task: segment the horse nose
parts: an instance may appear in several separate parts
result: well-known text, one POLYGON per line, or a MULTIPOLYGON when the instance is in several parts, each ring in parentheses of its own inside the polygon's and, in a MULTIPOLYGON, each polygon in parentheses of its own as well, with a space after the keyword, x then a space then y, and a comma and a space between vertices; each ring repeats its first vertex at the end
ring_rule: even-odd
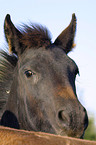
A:
POLYGON ((82 109, 82 114, 80 111, 80 115, 78 112, 76 115, 76 112, 67 112, 63 110, 59 111, 58 116, 58 117, 60 124, 61 127, 67 127, 68 129, 68 125, 70 129, 79 128, 81 127, 79 126, 83 127, 81 129, 86 130, 86 129, 88 126, 88 118, 87 113, 85 107, 83 111, 82 109), (82 125, 83 123, 83 126, 82 125))
POLYGON ((85 131, 88 126, 88 117, 85 107, 84 110, 85 115, 84 122, 84 129, 85 131))

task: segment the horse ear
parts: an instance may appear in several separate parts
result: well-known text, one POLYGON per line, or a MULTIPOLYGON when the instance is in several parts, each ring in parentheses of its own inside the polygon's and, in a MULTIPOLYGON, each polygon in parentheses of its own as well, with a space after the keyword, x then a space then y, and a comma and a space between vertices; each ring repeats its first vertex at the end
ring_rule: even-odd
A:
POLYGON ((20 40, 22 36, 21 32, 16 28, 12 22, 9 14, 7 14, 5 19, 4 26, 5 37, 8 43, 9 47, 9 51, 10 53, 14 53, 18 55, 20 55, 22 52, 22 47, 20 47, 21 45, 20 40))
POLYGON ((72 19, 69 25, 57 38, 54 43, 54 44, 63 48, 66 53, 67 54, 70 50, 71 52, 72 47, 74 47, 74 39, 76 28, 76 17, 74 13, 72 16, 72 19))

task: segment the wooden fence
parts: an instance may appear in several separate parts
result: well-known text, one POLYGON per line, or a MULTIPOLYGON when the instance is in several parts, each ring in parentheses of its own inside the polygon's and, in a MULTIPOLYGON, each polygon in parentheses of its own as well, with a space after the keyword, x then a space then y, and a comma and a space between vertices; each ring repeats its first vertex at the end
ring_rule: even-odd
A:
POLYGON ((9 128, 1 127, 0 128, 0 145, 96 145, 96 142, 94 141, 89 141, 85 140, 77 139, 74 138, 55 135, 50 134, 46 133, 36 132, 30 131, 18 130, 9 128))

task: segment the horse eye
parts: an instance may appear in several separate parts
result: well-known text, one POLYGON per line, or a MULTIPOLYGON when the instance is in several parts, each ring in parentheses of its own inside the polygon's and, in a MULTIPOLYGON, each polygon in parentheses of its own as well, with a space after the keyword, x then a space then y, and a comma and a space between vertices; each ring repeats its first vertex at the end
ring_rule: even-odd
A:
POLYGON ((25 74, 27 78, 31 77, 34 73, 30 70, 28 70, 23 73, 25 74))

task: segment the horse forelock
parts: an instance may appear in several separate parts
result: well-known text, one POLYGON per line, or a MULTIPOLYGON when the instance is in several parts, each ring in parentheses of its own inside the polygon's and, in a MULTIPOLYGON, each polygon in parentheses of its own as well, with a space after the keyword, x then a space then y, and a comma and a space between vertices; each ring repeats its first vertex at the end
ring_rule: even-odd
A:
POLYGON ((23 29, 20 30, 22 34, 22 37, 20 39, 21 44, 22 44, 27 48, 33 48, 46 47, 50 45, 51 43, 51 37, 50 33, 47 28, 41 25, 34 24, 30 24, 30 26, 29 26, 25 24, 23 25, 23 29))

